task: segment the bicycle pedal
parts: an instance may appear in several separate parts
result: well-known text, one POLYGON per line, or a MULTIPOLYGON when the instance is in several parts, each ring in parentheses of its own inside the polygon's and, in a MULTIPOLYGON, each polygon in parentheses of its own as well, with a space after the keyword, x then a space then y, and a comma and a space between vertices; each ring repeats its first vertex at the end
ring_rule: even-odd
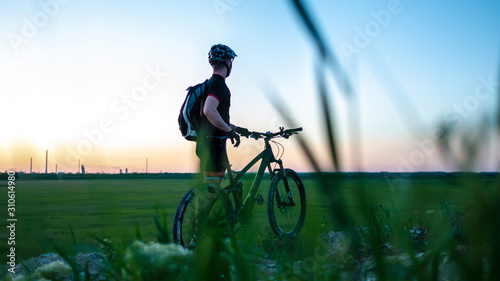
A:
POLYGON ((260 194, 258 194, 256 200, 256 201, 259 206, 263 205, 264 201, 264 199, 262 195, 260 194))

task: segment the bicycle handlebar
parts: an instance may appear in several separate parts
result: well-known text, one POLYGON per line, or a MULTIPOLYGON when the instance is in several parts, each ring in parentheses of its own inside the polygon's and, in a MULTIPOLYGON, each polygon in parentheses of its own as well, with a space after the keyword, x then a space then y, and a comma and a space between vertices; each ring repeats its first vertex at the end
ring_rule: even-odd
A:
MULTIPOLYGON (((263 138, 269 140, 273 138, 280 137, 287 139, 292 135, 297 133, 298 132, 303 130, 302 127, 291 129, 289 129, 285 130, 284 127, 279 127, 280 131, 278 132, 273 133, 269 131, 265 133, 259 132, 249 132, 250 134, 245 137, 250 137, 256 140, 263 138)), ((213 138, 223 140, 230 138, 229 136, 207 136, 207 138, 213 138)))
POLYGON ((251 137, 257 140, 257 139, 262 138, 269 139, 267 140, 277 137, 282 137, 286 139, 288 139, 291 135, 296 134, 298 132, 303 130, 302 127, 291 129, 289 129, 285 130, 284 127, 280 127, 280 131, 275 133, 269 132, 264 133, 258 132, 250 132, 250 137, 251 137))

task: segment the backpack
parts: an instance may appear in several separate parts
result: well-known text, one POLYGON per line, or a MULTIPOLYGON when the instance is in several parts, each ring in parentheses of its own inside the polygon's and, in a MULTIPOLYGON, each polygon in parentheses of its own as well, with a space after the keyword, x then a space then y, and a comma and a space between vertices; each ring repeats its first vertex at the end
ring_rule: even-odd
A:
POLYGON ((186 140, 191 141, 196 141, 197 137, 196 131, 199 127, 201 123, 201 119, 203 114, 203 110, 202 106, 205 96, 205 91, 208 86, 208 79, 203 82, 193 86, 191 86, 186 89, 188 92, 184 101, 181 107, 178 119, 179 127, 182 135, 186 140))

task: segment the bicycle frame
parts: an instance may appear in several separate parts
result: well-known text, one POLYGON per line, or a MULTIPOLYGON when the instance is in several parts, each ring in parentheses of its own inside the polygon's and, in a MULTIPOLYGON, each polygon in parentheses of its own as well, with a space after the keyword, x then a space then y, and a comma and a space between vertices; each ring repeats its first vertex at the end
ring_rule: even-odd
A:
MULTIPOLYGON (((276 162, 279 166, 279 171, 283 172, 284 170, 281 159, 276 159, 275 157, 268 139, 265 139, 265 149, 239 172, 238 171, 234 177, 229 164, 227 165, 227 169, 230 183, 227 187, 223 188, 230 193, 233 193, 235 204, 235 212, 238 216, 239 221, 243 222, 247 222, 250 220, 250 216, 256 201, 255 197, 267 167, 271 179, 276 175, 276 171, 272 169, 271 164, 276 162), (249 169, 255 165, 259 161, 261 161, 258 171, 247 195, 247 196, 242 204, 241 199, 236 197, 235 191, 242 186, 238 184, 240 179, 247 173, 249 169)), ((284 178, 286 182, 286 177, 284 177, 284 178)))
MULTIPOLYGON (((239 172, 232 172, 226 153, 224 161, 229 178, 229 185, 222 189, 217 186, 215 196, 200 199, 208 199, 206 207, 211 212, 206 222, 210 224, 223 223, 217 227, 225 227, 225 235, 231 235, 243 227, 247 226, 252 221, 252 211, 257 201, 262 206, 262 196, 256 194, 262 181, 266 168, 269 172, 271 183, 268 195, 268 216, 271 227, 275 234, 281 237, 296 237, 304 223, 305 215, 305 194, 302 182, 295 171, 288 169, 284 169, 281 159, 277 159, 270 144, 273 138, 280 137, 287 139, 292 135, 296 134, 303 128, 287 129, 280 127, 280 132, 249 132, 246 136, 256 140, 263 139, 265 143, 264 149, 239 172), (300 203, 298 220, 293 229, 284 231, 281 227, 281 222, 277 222, 275 212, 286 213, 289 207, 294 207, 297 201, 293 199, 289 182, 295 182, 294 191, 298 191, 300 203), (243 202, 243 184, 241 180, 246 173, 261 160, 261 162, 252 184, 249 189, 243 202), (214 205, 217 200, 223 200, 218 203, 214 205), (234 201, 230 197, 232 192, 234 201), (238 224, 238 229, 234 228, 238 224)), ((214 191, 204 190, 212 186, 203 185, 203 189, 193 188, 185 194, 178 206, 174 217, 173 234, 174 241, 185 246, 184 242, 189 242, 189 245, 196 240, 196 224, 200 221, 197 217, 200 202, 196 194, 214 191)), ((226 141, 228 137, 213 137, 211 137, 226 141)))

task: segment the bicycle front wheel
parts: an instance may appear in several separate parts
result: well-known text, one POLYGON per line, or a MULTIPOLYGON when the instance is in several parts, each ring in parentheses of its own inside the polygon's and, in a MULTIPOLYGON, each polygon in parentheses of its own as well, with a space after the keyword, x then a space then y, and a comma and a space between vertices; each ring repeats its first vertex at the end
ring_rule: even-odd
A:
POLYGON ((305 221, 306 209, 306 199, 304 186, 301 179, 296 172, 290 169, 285 169, 285 177, 279 173, 272 180, 268 196, 268 215, 271 227, 275 234, 280 237, 286 237, 291 238, 298 235, 305 221))

